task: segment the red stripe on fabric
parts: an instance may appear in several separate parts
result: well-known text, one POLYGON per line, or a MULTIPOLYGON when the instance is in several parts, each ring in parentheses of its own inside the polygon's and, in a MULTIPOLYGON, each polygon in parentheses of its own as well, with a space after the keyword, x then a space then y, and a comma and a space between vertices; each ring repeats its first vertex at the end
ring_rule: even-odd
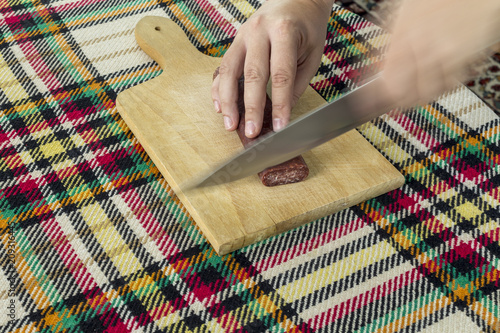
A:
POLYGON ((365 227, 367 223, 361 219, 357 218, 351 222, 339 227, 318 235, 303 243, 291 247, 285 251, 281 251, 264 259, 254 264, 254 267, 260 272, 264 272, 299 256, 309 252, 342 237, 365 227))
POLYGON ((106 332, 128 332, 126 331, 120 331, 119 328, 126 328, 115 308, 111 306, 108 299, 106 299, 105 306, 101 307, 99 312, 103 315, 99 316, 99 320, 105 325, 102 326, 106 327, 106 332), (107 329, 112 329, 110 330, 107 329))
POLYGON ((22 195, 31 203, 38 201, 43 199, 43 195, 41 192, 37 183, 32 177, 30 173, 21 174, 17 180, 18 184, 4 189, 3 190, 6 196, 22 195))
POLYGON ((68 3, 64 3, 56 6, 53 6, 57 13, 61 13, 68 10, 71 10, 84 7, 90 5, 95 5, 101 2, 108 2, 108 0, 81 0, 77 1, 73 1, 68 3))
POLYGON ((178 253, 180 250, 177 246, 175 240, 171 238, 170 234, 163 228, 161 223, 155 217, 142 199, 143 197, 137 193, 136 189, 128 189, 127 191, 120 193, 120 196, 134 214, 140 224, 151 238, 163 256, 170 256, 174 253, 178 253))
POLYGON ((358 31, 368 27, 376 27, 373 23, 367 20, 359 20, 361 21, 356 22, 351 25, 352 26, 354 31, 356 31, 356 33, 363 33, 358 31))
MULTIPOLYGON (((58 254, 60 259, 64 262, 65 266, 74 278, 74 282, 78 285, 81 291, 85 291, 97 287, 97 284, 93 277, 86 267, 87 263, 81 261, 78 255, 73 249, 73 247, 69 241, 67 236, 61 228, 55 218, 51 218, 45 220, 40 223, 43 229, 45 234, 53 247, 58 254)), ((57 258, 53 258, 54 261, 57 258)))
MULTIPOLYGON (((325 89, 325 88, 334 87, 339 84, 343 86, 349 82, 349 81, 345 73, 340 73, 340 74, 332 76, 316 82, 316 83, 312 84, 312 87, 318 90, 325 89)), ((345 62, 344 60, 340 60, 338 64, 343 61, 345 62)))
POLYGON ((127 333, 132 332, 132 329, 128 329, 126 325, 122 322, 120 318, 116 316, 116 319, 114 316, 113 319, 117 322, 110 326, 106 326, 106 328, 105 333, 127 333))
POLYGON ((463 182, 466 180, 472 181, 477 185, 483 182, 487 178, 482 175, 489 169, 486 162, 483 162, 475 166, 471 166, 465 161, 459 159, 450 165, 460 171, 455 177, 458 181, 463 182))
POLYGON ((236 28, 229 22, 225 18, 211 3, 206 0, 198 0, 197 2, 204 11, 206 15, 210 17, 217 26, 224 31, 227 35, 231 37, 236 35, 236 28))
POLYGON ((403 128, 405 132, 409 134, 418 140, 418 141, 429 149, 431 149, 439 145, 440 143, 432 137, 431 137, 427 131, 419 126, 412 120, 407 116, 401 113, 397 113, 391 118, 403 128))
POLYGON ((481 245, 486 246, 500 241, 500 227, 498 227, 478 237, 478 241, 479 241, 481 245))
POLYGON ((356 82, 360 81, 363 77, 363 68, 358 68, 356 69, 346 70, 345 74, 348 79, 354 82, 356 82))
MULTIPOLYGON (((407 210, 410 212, 408 213, 417 212, 415 208, 421 208, 419 203, 416 199, 416 198, 409 196, 405 193, 399 190, 395 190, 398 191, 398 199, 395 203, 391 204, 388 205, 387 209, 392 213, 396 213, 403 210, 407 210)), ((427 212, 426 212, 424 208, 420 210, 425 214, 429 213, 427 212)))
POLYGON ((420 280, 424 276, 415 268, 414 268, 394 278, 363 293, 337 305, 330 309, 310 319, 308 323, 312 330, 318 330, 330 324, 336 320, 345 316, 371 303, 387 296, 399 289, 416 282, 420 280))
POLYGON ((43 60, 41 55, 28 37, 28 35, 18 20, 14 20, 14 18, 10 18, 5 20, 13 32, 15 38, 19 41, 18 45, 24 55, 26 60, 33 69, 39 78, 45 85, 49 91, 62 88, 62 86, 58 79, 53 75, 51 70, 43 60), (24 31, 20 34, 19 30, 24 31))

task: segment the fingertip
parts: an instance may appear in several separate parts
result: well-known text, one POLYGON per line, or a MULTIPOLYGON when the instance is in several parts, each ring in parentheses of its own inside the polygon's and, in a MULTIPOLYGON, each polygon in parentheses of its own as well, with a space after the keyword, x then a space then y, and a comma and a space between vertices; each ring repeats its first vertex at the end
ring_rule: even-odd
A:
POLYGON ((212 83, 211 93, 214 106, 215 109, 217 113, 220 113, 221 111, 221 106, 219 92, 219 81, 218 68, 216 72, 217 74, 212 83))
POLYGON ((292 107, 293 106, 288 103, 278 104, 280 103, 274 103, 274 99, 273 101, 272 110, 272 125, 273 131, 277 132, 278 131, 282 129, 288 124, 291 112, 292 107))
POLYGON ((285 121, 283 119, 279 118, 274 118, 273 121, 273 129, 275 132, 279 131, 285 127, 286 125, 285 121))
POLYGON ((220 102, 217 100, 215 100, 213 101, 214 107, 217 113, 221 113, 221 111, 220 102))
POLYGON ((232 119, 228 116, 224 116, 223 119, 224 125, 226 129, 226 130, 230 130, 231 127, 232 129, 233 123, 232 119))
POLYGON ((245 122, 245 136, 249 138, 253 138, 257 136, 258 134, 256 123, 250 120, 245 122))
POLYGON ((227 131, 233 131, 238 127, 239 121, 239 116, 238 112, 233 112, 236 110, 233 108, 225 108, 221 111, 223 115, 223 119, 224 127, 227 131), (232 112, 227 112, 229 111, 234 111, 232 112))

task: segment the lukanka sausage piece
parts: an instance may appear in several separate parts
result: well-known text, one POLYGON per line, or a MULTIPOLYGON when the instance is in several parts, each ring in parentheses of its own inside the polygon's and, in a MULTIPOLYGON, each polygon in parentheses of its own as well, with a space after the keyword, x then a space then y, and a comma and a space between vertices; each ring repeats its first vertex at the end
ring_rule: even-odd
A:
MULTIPOLYGON (((302 156, 298 156, 285 162, 265 169, 257 174, 265 186, 273 186, 289 184, 299 182, 307 178, 309 173, 309 169, 302 156)), ((262 129, 260 134, 255 138, 249 138, 245 136, 245 115, 244 94, 244 81, 240 79, 239 83, 238 96, 239 124, 237 130, 238 135, 244 147, 246 148, 250 146, 260 137, 272 131, 272 103, 268 95, 266 99, 262 129)), ((218 73, 218 67, 213 76, 214 80, 218 73)))

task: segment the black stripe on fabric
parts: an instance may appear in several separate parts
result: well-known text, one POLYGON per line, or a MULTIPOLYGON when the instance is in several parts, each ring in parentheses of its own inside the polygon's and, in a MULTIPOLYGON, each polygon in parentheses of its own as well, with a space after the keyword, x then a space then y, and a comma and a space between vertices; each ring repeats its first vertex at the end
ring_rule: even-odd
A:
POLYGON ((358 217, 354 215, 351 209, 346 209, 329 216, 317 220, 304 225, 298 228, 289 231, 278 236, 272 237, 257 244, 238 250, 243 253, 248 257, 250 261, 259 261, 265 256, 273 254, 277 248, 281 249, 290 248, 297 244, 303 244, 318 236, 346 225, 357 219, 358 217))
MULTIPOLYGON (((471 320, 473 322, 482 330, 481 333, 498 333, 500 330, 499 324, 498 317, 493 320, 491 327, 483 317, 470 308, 466 307, 463 311, 471 320)), ((495 305, 496 306, 498 306, 498 298, 495 305)), ((493 312, 490 312, 490 314, 494 314, 494 310, 493 312)))
MULTIPOLYGON (((65 11, 62 10, 58 12, 61 17, 66 24, 71 23, 70 31, 73 31, 111 22, 125 18, 131 17, 150 12, 159 7, 157 4, 149 7, 144 6, 135 8, 131 5, 128 9, 134 8, 133 10, 121 11, 118 7, 116 10, 119 14, 105 16, 101 13, 106 10, 112 11, 114 6, 122 7, 122 0, 116 0, 114 1, 102 1, 94 2, 86 6, 78 6, 77 8, 65 11), (86 17, 100 18, 96 20, 83 20, 77 25, 73 25, 73 23, 79 20, 84 12, 86 17)), ((130 2, 134 2, 134 0, 129 0, 130 2)))
MULTIPOLYGON (((216 46, 223 46, 231 43, 234 36, 228 36, 222 29, 222 28, 215 24, 202 9, 198 6, 196 2, 188 1, 166 1, 159 4, 167 14, 184 32, 191 43, 202 53, 207 53, 208 48, 216 46), (218 43, 211 45, 202 45, 197 36, 203 34, 198 29, 194 35, 192 29, 188 28, 183 20, 179 19, 174 13, 170 7, 172 4, 178 2, 184 2, 185 5, 192 10, 194 9, 194 13, 202 15, 196 17, 203 25, 205 29, 211 32, 215 31, 214 34, 218 43), (209 27, 205 24, 213 22, 209 27)), ((191 24, 191 21, 186 23, 191 24)), ((238 10, 235 7, 234 10, 238 10)))
MULTIPOLYGON (((96 238, 94 234, 81 214, 78 208, 72 211, 66 211, 66 217, 71 223, 73 228, 74 228, 85 248, 101 271, 110 273, 107 276, 108 281, 118 278, 121 275, 114 265, 109 256, 96 238)), ((87 203, 95 203, 91 200, 88 200, 87 203)), ((63 206, 61 212, 65 211, 65 206, 63 206)), ((81 207, 87 206, 86 202, 81 207)))
MULTIPOLYGON (((33 225, 32 228, 24 229, 23 233, 27 236, 26 239, 30 239, 29 243, 31 252, 30 255, 38 257, 38 270, 42 270, 43 272, 38 271, 39 276, 43 276, 46 281, 50 281, 53 286, 63 298, 81 292, 74 280, 72 273, 64 262, 60 257, 59 251, 65 251, 65 247, 59 246, 56 248, 52 241, 48 241, 45 232, 39 225, 33 225), (39 260, 47 253, 51 253, 51 260, 39 260)), ((77 263, 77 261, 72 261, 73 265, 77 263)), ((79 265, 82 262, 78 261, 79 265)))
POLYGON ((276 288, 280 286, 287 285, 316 271, 324 268, 334 263, 342 260, 362 250, 372 247, 382 241, 374 232, 352 241, 330 252, 294 267, 287 271, 271 278, 268 282, 276 288))
MULTIPOLYGON (((8 50, 12 47, 13 43, 11 42, 7 42, 7 39, 11 34, 7 25, 5 24, 0 24, 0 52, 1 54, 4 50, 8 50)), ((2 9, 0 9, 0 13, 2 13, 2 9)))
MULTIPOLYGON (((132 87, 155 78, 161 74, 164 70, 159 69, 159 65, 155 62, 152 59, 149 63, 130 67, 122 70, 104 75, 102 77, 103 82, 106 82, 106 85, 112 88, 116 95, 132 87), (144 74, 136 76, 142 76, 144 79, 135 81, 131 80, 124 80, 119 86, 110 82, 116 78, 122 76, 128 76, 132 77, 136 74, 142 72, 144 74)), ((116 114, 118 119, 122 119, 120 115, 116 114)))
POLYGON ((403 316, 407 314, 403 308, 407 306, 411 306, 415 309, 420 309, 421 306, 413 307, 410 303, 418 300, 419 298, 425 301, 429 294, 435 291, 435 287, 424 278, 403 287, 401 287, 383 297, 365 305, 341 317, 337 320, 317 331, 317 333, 338 332, 353 332, 364 328, 374 321, 382 317, 389 315, 390 312, 398 310, 403 312, 403 316))
POLYGON ((402 333, 410 333, 419 332, 425 329, 432 329, 432 325, 438 323, 451 315, 455 314, 458 310, 452 303, 424 317, 419 317, 417 320, 398 331, 402 333))
MULTIPOLYGON (((459 118, 459 114, 458 116, 453 110, 449 110, 439 103, 435 101, 432 105, 432 106, 445 117, 449 119, 457 126, 466 133, 467 136, 470 132, 474 131, 474 128, 471 128, 469 124, 459 118)), ((449 130, 452 131, 451 127, 449 130)))
MULTIPOLYGON (((193 29, 186 29, 184 23, 182 23, 185 32, 192 43, 202 52, 206 52, 207 45, 202 45, 199 41, 198 35, 203 35, 204 30, 208 31, 218 40, 224 39, 235 36, 228 36, 218 24, 212 20, 212 19, 204 9, 200 5, 197 1, 193 1, 189 0, 188 1, 182 0, 184 1, 173 1, 176 3, 181 2, 191 11, 192 15, 196 16, 196 19, 201 22, 203 27, 198 26, 193 35, 193 29)), ((228 1, 226 9, 235 17, 239 17, 244 18, 240 11, 231 3, 228 1)), ((173 12, 170 16, 174 17, 173 12)), ((166 7, 165 9, 171 9, 166 7)), ((179 24, 180 22, 176 22, 179 24)))
POLYGON ((316 290, 310 294, 297 300, 290 304, 299 314, 309 308, 326 301, 331 298, 335 298, 335 295, 356 287, 356 286, 366 282, 368 280, 386 272, 390 269, 402 265, 406 260, 398 254, 395 254, 380 261, 362 268, 354 273, 321 288, 316 290))
MULTIPOLYGON (((245 16, 230 0, 219 0, 219 3, 223 6, 226 11, 232 15, 236 21, 241 23, 245 22, 247 18, 245 16)), ((246 1, 250 4, 256 9, 261 6, 257 1, 246 1)))
POLYGON ((136 234, 132 229, 127 222, 127 218, 121 214, 119 210, 112 204, 108 205, 110 206, 104 209, 111 223, 110 224, 114 226, 115 229, 121 237, 123 241, 134 256, 140 263, 144 268, 154 263, 155 261, 154 257, 149 253, 143 245, 144 240, 139 239, 136 234))
MULTIPOLYGON (((9 101, 5 95, 1 97, 0 102, 2 105, 2 109, 10 109, 14 106, 20 105, 24 105, 27 100, 37 100, 42 93, 35 84, 33 80, 25 74, 26 72, 22 65, 21 61, 17 58, 18 56, 11 50, 12 45, 8 45, 10 46, 5 48, 0 48, 0 52, 7 66, 16 79, 15 82, 2 83, 2 88, 5 89, 9 86, 16 85, 20 85, 26 92, 30 97, 23 99, 15 101, 9 101)), ((24 54, 22 57, 24 58, 24 54)))
MULTIPOLYGON (((430 153, 428 150, 422 151, 417 147, 408 139, 408 133, 402 133, 397 129, 393 127, 386 121, 381 118, 371 121, 371 124, 381 130, 384 134, 390 138, 392 142, 398 146, 401 150, 405 151, 408 155, 413 156, 408 160, 404 161, 403 163, 395 161, 390 161, 396 165, 398 169, 402 169, 406 166, 414 163, 415 160, 423 159, 428 157, 430 153)), ((416 121, 415 116, 419 113, 415 110, 411 110, 406 112, 404 116, 408 118, 408 121, 416 121)), ((425 127, 430 125, 423 123, 418 125, 425 127)), ((421 122, 427 122, 424 118, 421 122)), ((359 132, 363 135, 362 131, 359 132)))

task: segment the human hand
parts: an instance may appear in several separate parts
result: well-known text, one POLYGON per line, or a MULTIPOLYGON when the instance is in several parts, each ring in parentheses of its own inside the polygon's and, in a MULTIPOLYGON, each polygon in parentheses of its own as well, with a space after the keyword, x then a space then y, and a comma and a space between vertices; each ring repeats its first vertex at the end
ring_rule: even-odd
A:
POLYGON ((244 93, 245 111, 245 135, 250 138, 256 137, 261 131, 267 84, 271 79, 273 129, 276 131, 284 127, 289 121, 291 109, 305 90, 318 68, 324 48, 328 20, 334 0, 268 0, 240 28, 231 46, 223 57, 219 70, 219 74, 213 82, 212 93, 215 109, 223 114, 226 130, 235 130, 239 122, 237 103, 238 93, 238 81, 243 75, 245 87, 244 93))
POLYGON ((480 53, 500 40, 500 0, 482 0, 478 1, 462 0, 406 0, 400 7, 391 29, 392 33, 390 45, 386 54, 384 68, 382 74, 387 90, 388 95, 400 106, 406 107, 421 103, 427 103, 445 91, 466 78, 467 66, 478 59, 480 53))

